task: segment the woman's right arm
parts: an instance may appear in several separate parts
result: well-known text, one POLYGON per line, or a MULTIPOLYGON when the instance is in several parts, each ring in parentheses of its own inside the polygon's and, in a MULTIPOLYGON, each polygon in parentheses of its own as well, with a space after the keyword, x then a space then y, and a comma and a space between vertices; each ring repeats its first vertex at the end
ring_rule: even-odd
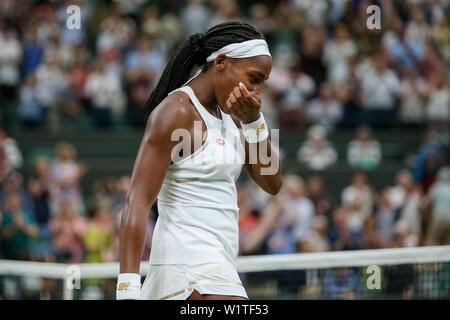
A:
POLYGON ((178 128, 191 129, 193 124, 193 115, 190 106, 183 100, 176 100, 176 104, 167 100, 162 102, 150 115, 134 166, 130 185, 122 215, 120 233, 120 273, 133 273, 138 274, 145 240, 147 221, 150 210, 161 188, 167 169, 171 162, 171 151, 180 141, 171 141, 172 132, 178 128))

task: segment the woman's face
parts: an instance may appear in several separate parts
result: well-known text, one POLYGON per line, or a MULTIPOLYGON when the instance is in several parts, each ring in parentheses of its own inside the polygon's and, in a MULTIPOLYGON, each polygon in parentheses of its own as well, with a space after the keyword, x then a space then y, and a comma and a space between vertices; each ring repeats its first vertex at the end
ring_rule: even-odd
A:
POLYGON ((272 68, 272 59, 268 56, 259 56, 248 58, 231 59, 221 54, 215 61, 214 80, 214 90, 217 101, 223 111, 227 100, 231 92, 235 87, 239 86, 239 82, 242 82, 246 86, 248 91, 257 95, 259 94, 264 81, 268 79, 272 68))

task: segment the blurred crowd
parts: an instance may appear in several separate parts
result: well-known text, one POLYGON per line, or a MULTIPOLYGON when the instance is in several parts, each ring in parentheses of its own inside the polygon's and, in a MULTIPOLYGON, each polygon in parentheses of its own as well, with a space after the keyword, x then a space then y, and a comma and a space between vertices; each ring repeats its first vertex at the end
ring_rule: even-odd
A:
MULTIPOLYGON (((274 197, 266 193, 251 180, 237 183, 239 214, 239 255, 281 254, 406 247, 450 244, 450 167, 445 165, 437 144, 432 137, 417 149, 413 170, 405 169, 398 172, 391 184, 376 191, 372 186, 364 169, 357 170, 349 179, 349 184, 338 194, 329 192, 321 177, 315 174, 306 179, 292 172, 284 173, 282 190, 274 197)), ((17 142, 0 129, 0 259, 54 262, 74 264, 110 262, 119 261, 119 230, 122 211, 130 183, 130 176, 106 177, 95 182, 89 192, 82 192, 80 185, 87 168, 78 158, 76 149, 71 143, 61 142, 55 146, 54 157, 36 156, 32 175, 25 181, 20 169, 24 160, 17 142)), ((324 275, 323 294, 332 298, 357 298, 360 277, 351 269, 331 269, 324 275), (347 290, 350 285, 356 287, 349 297, 347 290)), ((91 279, 85 281, 82 299, 114 298, 114 281, 102 281, 91 279)), ((409 279, 406 284, 395 284, 396 278, 403 269, 388 269, 386 274, 393 279, 394 293, 401 293, 406 297, 412 297, 410 282, 416 269, 407 270, 408 276, 402 273, 402 279, 409 279)), ((62 290, 56 288, 57 282, 44 278, 37 287, 24 292, 37 292, 40 299, 55 298, 62 290)), ((150 211, 142 260, 148 260, 151 251, 153 230, 158 217, 156 202, 150 211)), ((6 278, 3 289, 7 297, 20 297, 18 287, 29 286, 33 288, 33 281, 20 285, 17 279, 6 278)), ((319 274, 314 273, 305 284, 311 290, 319 279, 319 274)), ((429 278, 423 280, 423 293, 428 294, 429 278)), ((299 281, 289 278, 288 287, 295 287, 299 281)), ((300 277, 289 273, 277 279, 281 283, 286 276, 300 277)), ((358 158, 349 151, 349 161, 358 158)), ((320 293, 308 292, 303 293, 316 297, 320 293)), ((353 149, 354 141, 349 141, 349 150, 353 149)))
POLYGON ((273 57, 273 70, 263 92, 263 108, 273 128, 302 130, 312 124, 320 124, 330 131, 337 126, 357 126, 363 124, 374 126, 388 126, 402 124, 431 126, 439 131, 448 129, 450 114, 449 76, 446 70, 450 64, 449 2, 441 0, 389 0, 385 1, 355 0, 295 0, 261 1, 211 0, 163 1, 82 1, 43 1, 5 0, 0 3, 0 95, 2 103, 1 117, 3 125, 60 127, 70 125, 105 127, 120 125, 143 127, 146 121, 145 103, 163 70, 174 48, 191 34, 205 31, 214 25, 229 20, 243 20, 251 23, 265 34, 273 57), (381 8, 380 29, 369 29, 367 7, 374 4, 381 8), (80 29, 69 29, 71 13, 66 11, 70 4, 80 7, 80 29))
MULTIPOLYGON (((349 179, 349 184, 337 194, 329 192, 321 177, 314 175, 305 180, 298 173, 285 172, 281 192, 274 197, 265 192, 252 180, 237 182, 238 203, 240 210, 240 254, 245 255, 368 249, 430 245, 450 244, 450 167, 446 166, 445 154, 431 135, 417 150, 413 170, 406 169, 400 170, 391 184, 376 191, 368 180, 366 168, 373 162, 379 160, 379 154, 375 152, 372 160, 365 156, 360 160, 358 156, 362 151, 354 152, 356 141, 348 141, 348 162, 362 160, 362 164, 349 179)), ((118 237, 122 210, 130 182, 130 176, 106 177, 96 181, 88 192, 82 192, 80 185, 86 170, 85 164, 77 158, 77 150, 71 143, 61 142, 55 146, 54 157, 39 155, 34 161, 32 173, 25 182, 20 170, 23 162, 22 153, 16 141, 0 129, 0 258, 12 259, 62 262, 69 263, 118 261, 118 237)), ((158 214, 156 202, 152 208, 147 227, 147 235, 143 259, 149 259, 153 230, 158 214)), ((362 128, 360 134, 368 134, 366 128, 362 128)))
MULTIPOLYGON (((355 136, 347 145, 346 160, 356 171, 340 194, 330 194, 320 176, 303 177, 289 172, 284 175, 282 191, 272 198, 251 181, 238 184, 238 202, 240 209, 240 255, 369 249, 425 245, 450 244, 450 169, 437 136, 448 133, 450 121, 450 95, 448 69, 450 58, 450 2, 437 0, 390 0, 376 1, 354 0, 303 0, 254 2, 229 0, 200 0, 152 2, 142 0, 126 1, 43 1, 3 0, 0 4, 0 119, 3 128, 58 128, 72 126, 111 127, 122 125, 142 128, 146 122, 145 103, 175 47, 192 33, 205 31, 213 25, 228 20, 246 20, 265 33, 273 58, 273 71, 262 92, 263 111, 271 128, 306 131, 306 139, 297 151, 297 160, 313 170, 324 170, 338 161, 337 152, 326 137, 339 127, 355 127, 355 136), (378 167, 382 158, 381 146, 372 129, 397 125, 412 125, 432 130, 417 151, 412 169, 400 170, 389 186, 375 191, 365 172, 378 167), (367 7, 373 3, 382 8, 381 29, 369 30, 366 25, 367 7), (81 8, 81 29, 68 29, 66 7, 75 4, 81 8)), ((24 160, 17 142, 2 129, 0 135, 0 259, 12 259, 69 263, 118 261, 118 234, 121 212, 131 177, 109 177, 96 181, 86 197, 79 186, 86 170, 73 145, 64 141, 55 147, 55 158, 39 157, 34 161, 33 174, 25 181, 21 171, 24 160)), ((149 258, 153 230, 158 214, 155 204, 150 214, 143 259, 149 258)))

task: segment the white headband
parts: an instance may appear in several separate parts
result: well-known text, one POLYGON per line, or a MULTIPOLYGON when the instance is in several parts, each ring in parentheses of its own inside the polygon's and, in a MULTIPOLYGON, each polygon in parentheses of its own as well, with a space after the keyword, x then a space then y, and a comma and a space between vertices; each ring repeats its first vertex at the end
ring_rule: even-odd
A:
POLYGON ((216 59, 218 55, 223 54, 230 58, 245 58, 263 55, 271 56, 269 51, 268 46, 266 41, 262 39, 253 39, 255 40, 250 40, 238 43, 233 43, 223 47, 217 51, 213 53, 207 57, 206 62, 212 61, 216 59))
MULTIPOLYGON (((206 63, 215 60, 219 54, 224 54, 230 58, 246 58, 263 55, 271 56, 269 51, 268 46, 266 41, 262 39, 255 39, 237 43, 233 43, 223 47, 220 49, 214 52, 206 58, 206 63)), ((194 73, 192 77, 187 80, 183 85, 183 86, 195 78, 203 71, 199 67, 194 73)))

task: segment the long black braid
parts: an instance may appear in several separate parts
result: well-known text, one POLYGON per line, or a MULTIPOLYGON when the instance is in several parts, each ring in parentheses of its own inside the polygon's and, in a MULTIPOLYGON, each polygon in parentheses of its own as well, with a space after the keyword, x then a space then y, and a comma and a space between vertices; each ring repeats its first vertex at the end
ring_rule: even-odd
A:
MULTIPOLYGON (((234 43, 238 43, 255 39, 264 39, 263 34, 247 23, 239 21, 229 21, 215 26, 210 29, 204 34, 197 34, 193 35, 178 46, 172 55, 162 75, 153 91, 152 91, 146 104, 147 112, 151 113, 156 106, 172 91, 183 85, 188 79, 194 67, 203 65, 206 61, 207 56, 225 46, 234 43)), ((205 64, 203 71, 208 67, 205 64)))

